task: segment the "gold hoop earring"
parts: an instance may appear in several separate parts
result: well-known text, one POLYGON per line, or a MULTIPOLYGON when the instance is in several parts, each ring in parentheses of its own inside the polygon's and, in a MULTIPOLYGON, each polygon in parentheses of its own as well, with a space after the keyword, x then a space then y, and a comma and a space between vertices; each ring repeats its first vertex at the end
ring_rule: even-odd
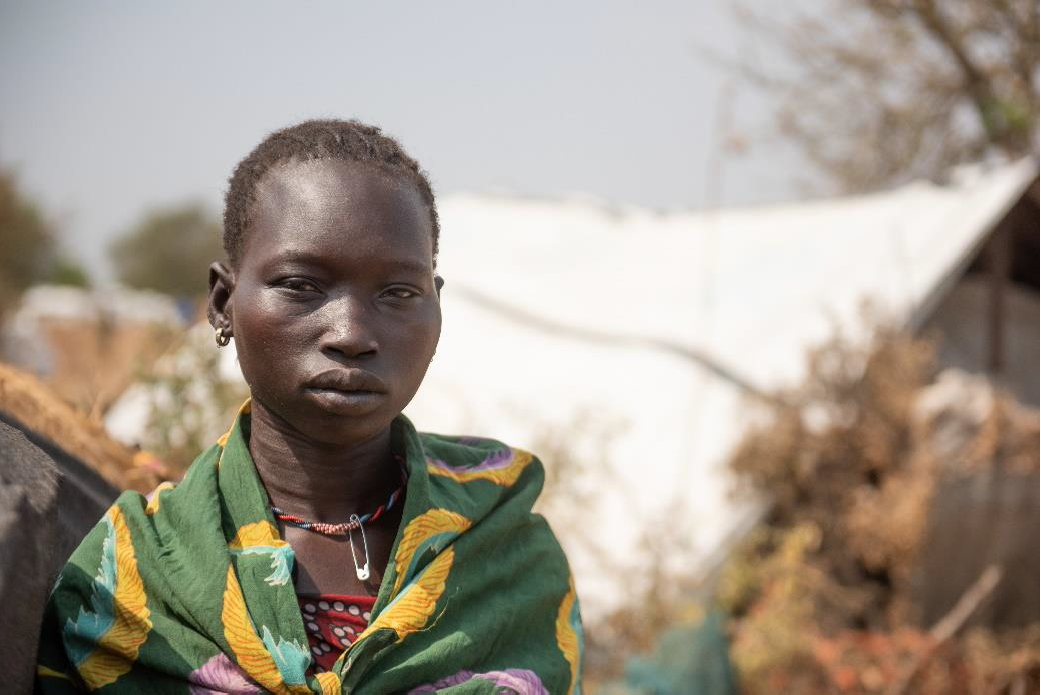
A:
POLYGON ((224 334, 224 327, 218 327, 215 332, 215 337, 216 343, 219 347, 223 347, 229 344, 231 339, 231 336, 224 334))

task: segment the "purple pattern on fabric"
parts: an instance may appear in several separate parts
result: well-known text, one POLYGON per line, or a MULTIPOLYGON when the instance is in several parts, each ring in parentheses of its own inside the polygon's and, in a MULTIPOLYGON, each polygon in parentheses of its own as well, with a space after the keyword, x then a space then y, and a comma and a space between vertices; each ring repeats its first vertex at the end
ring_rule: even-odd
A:
POLYGON ((447 470, 463 470, 468 471, 493 470, 507 466, 511 463, 514 453, 512 449, 507 448, 490 453, 481 463, 467 466, 451 466, 443 461, 436 459, 430 458, 428 463, 447 470))
POLYGON ((485 438, 467 435, 461 435, 456 438, 457 443, 471 446, 480 445, 490 440, 485 438))
POLYGON ((517 695, 549 695, 538 676, 533 671, 525 669, 508 669, 500 671, 492 671, 484 673, 475 673, 468 670, 464 670, 430 684, 421 686, 409 691, 409 695, 435 692, 440 689, 456 685, 475 679, 491 681, 497 686, 504 688, 517 695))
POLYGON ((263 692, 262 688, 254 681, 236 664, 225 653, 220 653, 207 661, 197 669, 188 675, 188 679, 191 684, 189 692, 193 695, 226 694, 258 694, 263 692))

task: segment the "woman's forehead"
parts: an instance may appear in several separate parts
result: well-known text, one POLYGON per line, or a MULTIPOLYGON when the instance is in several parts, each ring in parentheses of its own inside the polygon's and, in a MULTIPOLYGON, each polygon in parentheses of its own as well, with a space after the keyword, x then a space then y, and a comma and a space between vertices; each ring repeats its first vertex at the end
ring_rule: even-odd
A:
POLYGON ((264 256, 340 254, 349 246, 353 253, 375 258, 392 257, 404 262, 432 264, 432 221, 426 204, 415 186, 369 164, 334 160, 314 160, 303 162, 289 162, 272 169, 258 186, 246 249, 247 255, 252 250, 264 256))
POLYGON ((415 197, 422 205, 422 198, 415 186, 373 163, 347 161, 335 159, 289 160, 272 167, 258 182, 254 212, 268 213, 310 208, 323 208, 333 204, 367 202, 374 197, 392 195, 401 201, 415 197))

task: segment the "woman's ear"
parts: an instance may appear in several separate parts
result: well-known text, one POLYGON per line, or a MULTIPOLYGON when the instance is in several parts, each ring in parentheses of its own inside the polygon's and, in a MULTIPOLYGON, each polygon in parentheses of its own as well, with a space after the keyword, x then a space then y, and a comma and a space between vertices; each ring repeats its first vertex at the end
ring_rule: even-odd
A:
POLYGON ((232 303, 231 299, 235 284, 235 274, 223 262, 214 262, 209 268, 209 288, 207 310, 208 322, 215 328, 222 328, 225 336, 232 337, 232 303))
POLYGON ((434 282, 436 290, 438 297, 440 297, 440 293, 445 281, 440 275, 435 274, 434 278, 434 282))

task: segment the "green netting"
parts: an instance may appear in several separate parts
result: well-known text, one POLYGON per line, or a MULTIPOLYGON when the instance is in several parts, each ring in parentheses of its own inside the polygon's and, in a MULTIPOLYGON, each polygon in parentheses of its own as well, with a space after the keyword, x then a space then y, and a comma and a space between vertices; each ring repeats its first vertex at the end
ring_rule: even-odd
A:
POLYGON ((648 656, 633 657, 626 666, 624 683, 627 690, 650 695, 735 695, 738 691, 736 678, 728 654, 728 644, 725 631, 725 616, 719 610, 712 610, 698 625, 673 628, 662 634, 655 652, 648 656))

